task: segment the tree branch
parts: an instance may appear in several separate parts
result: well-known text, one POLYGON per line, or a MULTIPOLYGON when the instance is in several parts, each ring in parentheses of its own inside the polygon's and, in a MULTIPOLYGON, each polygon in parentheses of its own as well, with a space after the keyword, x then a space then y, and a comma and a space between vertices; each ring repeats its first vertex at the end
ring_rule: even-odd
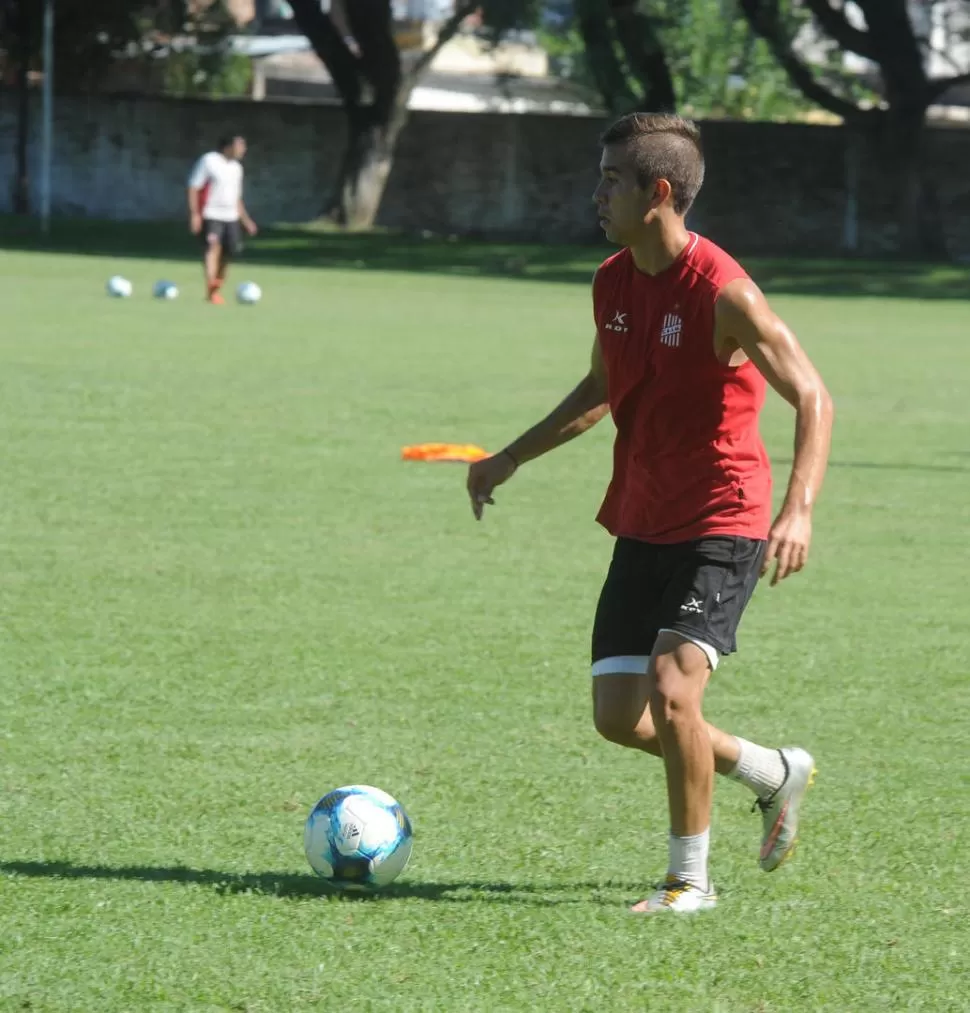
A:
POLYGON ((323 13, 319 0, 290 0, 290 6, 299 31, 307 38, 316 54, 326 68, 347 109, 356 110, 360 103, 361 87, 359 60, 347 46, 328 15, 323 13))
POLYGON ((443 23, 433 44, 430 48, 424 51, 411 67, 406 77, 406 84, 412 87, 440 50, 458 31, 465 19, 473 13, 480 4, 476 0, 464 0, 456 4, 455 12, 443 23))
POLYGON ((942 79, 934 79, 929 82, 928 91, 930 104, 934 103, 953 87, 957 87, 966 84, 970 84, 970 72, 942 79))
POLYGON ((924 57, 931 56, 935 56, 948 64, 950 69, 962 73, 960 70, 960 64, 953 58, 951 54, 942 49, 937 48, 933 46, 930 40, 924 37, 917 37, 917 42, 924 57))
POLYGON ((586 63, 606 108, 610 113, 626 112, 641 106, 645 100, 645 96, 635 94, 617 56, 614 46, 614 37, 608 17, 608 7, 599 0, 577 0, 576 7, 578 27, 583 40, 586 63))
POLYGON ((766 41, 775 56, 792 81, 810 101, 847 120, 857 119, 865 113, 855 103, 832 92, 816 79, 810 68, 795 53, 780 21, 778 10, 778 0, 740 0, 741 7, 753 30, 766 41))
POLYGON ((875 61, 875 53, 870 34, 852 26, 846 17, 843 9, 837 9, 830 6, 829 0, 805 0, 805 3, 823 30, 835 40, 842 49, 875 61))
POLYGON ((629 69, 636 76, 644 91, 644 108, 658 112, 674 112, 676 108, 676 96, 673 81, 661 40, 649 16, 638 11, 635 4, 624 1, 611 0, 616 35, 623 49, 629 69))
POLYGON ((884 92, 891 107, 915 110, 925 97, 928 83, 923 58, 905 0, 855 0, 864 13, 883 80, 884 92))
POLYGON ((360 71, 373 87, 373 107, 371 111, 376 122, 386 122, 398 97, 402 82, 401 59, 394 33, 390 0, 354 0, 345 6, 349 29, 356 42, 360 54, 358 64, 360 71))

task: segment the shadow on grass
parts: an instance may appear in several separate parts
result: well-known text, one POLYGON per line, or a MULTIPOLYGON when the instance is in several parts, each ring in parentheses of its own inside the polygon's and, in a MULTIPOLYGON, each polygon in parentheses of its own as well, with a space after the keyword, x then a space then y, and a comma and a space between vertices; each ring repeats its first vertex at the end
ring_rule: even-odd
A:
POLYGON ((88 866, 62 862, 0 862, 0 874, 34 878, 123 880, 162 883, 176 883, 209 887, 221 895, 251 894, 293 899, 334 898, 344 902, 371 902, 393 899, 415 899, 437 902, 498 902, 523 905, 547 906, 588 903, 604 891, 621 889, 631 897, 637 894, 637 887, 612 883, 515 884, 499 882, 459 881, 451 882, 398 882, 375 893, 336 891, 323 880, 311 874, 272 872, 243 874, 178 866, 88 866))
MULTIPOLYGON (((953 474, 970 472, 970 464, 928 464, 909 462, 871 462, 849 461, 830 461, 827 467, 831 469, 897 471, 908 472, 945 473, 953 474)), ((793 463, 791 458, 780 458, 772 458, 772 464, 779 466, 789 466, 793 463)))
MULTIPOLYGON (((347 234, 323 226, 279 225, 267 228, 249 244, 243 258, 256 265, 425 273, 446 276, 496 277, 589 285, 595 267, 615 249, 605 243, 583 246, 482 241, 435 236, 423 237, 381 231, 347 234)), ((901 297, 942 300, 970 298, 970 268, 957 265, 857 260, 774 258, 742 258, 755 279, 768 293, 823 296, 901 297)), ((179 222, 133 223, 67 219, 55 220, 50 237, 41 236, 33 220, 0 215, 0 249, 107 257, 197 261, 200 243, 179 222)))
MULTIPOLYGON (((387 232, 347 233, 326 227, 276 225, 263 229, 256 238, 248 240, 243 256, 247 263, 283 267, 393 271, 476 277, 515 277, 589 285, 596 266, 613 251, 604 244, 602 248, 489 242, 433 236, 428 238, 387 232)), ((133 223, 68 220, 55 222, 50 236, 43 238, 31 222, 0 216, 0 250, 42 252, 134 259, 200 260, 200 239, 192 236, 179 223, 133 223)))

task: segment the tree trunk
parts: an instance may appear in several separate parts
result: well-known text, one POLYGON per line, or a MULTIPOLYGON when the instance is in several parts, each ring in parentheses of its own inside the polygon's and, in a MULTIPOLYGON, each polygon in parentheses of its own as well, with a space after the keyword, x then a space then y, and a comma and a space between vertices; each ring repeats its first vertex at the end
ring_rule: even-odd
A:
POLYGON ((632 0, 610 0, 617 36, 623 49, 629 69, 636 77, 642 86, 644 94, 643 103, 645 111, 675 113, 677 103, 673 80, 660 37, 648 15, 641 12, 632 0))
POLYGON ((593 79, 607 109, 612 113, 630 111, 638 106, 638 98, 631 88, 616 53, 613 34, 609 18, 609 8, 600 0, 577 0, 576 7, 578 25, 584 44, 584 56, 593 79))
POLYGON ((357 0, 340 6, 340 14, 347 21, 338 28, 333 17, 322 10, 319 0, 290 0, 295 21, 330 74, 345 109, 348 129, 347 142, 336 184, 325 215, 351 229, 367 229, 374 224, 392 166, 396 141, 408 118, 407 104, 412 90, 424 68, 447 41, 452 38, 476 4, 471 0, 461 0, 442 26, 434 45, 417 59, 409 73, 404 74, 394 34, 390 0, 357 0), (365 80, 373 92, 368 103, 363 102, 365 80), (353 50, 345 42, 348 29, 357 44, 353 50))
POLYGON ((888 181, 888 201, 894 210, 898 227, 897 252, 903 256, 935 257, 946 256, 945 229, 929 161, 922 150, 927 109, 953 85, 963 83, 967 75, 957 74, 945 79, 927 80, 921 44, 912 19, 912 5, 905 0, 855 0, 864 15, 866 28, 855 28, 848 19, 843 5, 824 0, 804 0, 819 24, 845 51, 856 53, 874 61, 880 69, 881 89, 888 108, 880 111, 864 110, 854 100, 835 94, 816 77, 811 67, 794 51, 792 38, 783 22, 780 0, 740 0, 741 8, 754 31, 764 38, 792 81, 806 97, 845 119, 848 129, 872 129, 873 152, 879 157, 876 179, 888 181))
MULTIPOLYGON (((334 220, 352 230, 368 229, 374 225, 391 171, 394 151, 398 137, 407 120, 407 106, 399 102, 395 104, 389 117, 375 118, 373 107, 360 107, 353 111, 348 110, 348 137, 330 213, 334 220)), ((401 97, 406 104, 406 95, 401 97)))
POLYGON ((946 247, 943 225, 923 147, 926 133, 925 110, 912 110, 887 111, 884 123, 884 141, 888 165, 898 202, 899 252, 903 257, 946 257, 946 247))

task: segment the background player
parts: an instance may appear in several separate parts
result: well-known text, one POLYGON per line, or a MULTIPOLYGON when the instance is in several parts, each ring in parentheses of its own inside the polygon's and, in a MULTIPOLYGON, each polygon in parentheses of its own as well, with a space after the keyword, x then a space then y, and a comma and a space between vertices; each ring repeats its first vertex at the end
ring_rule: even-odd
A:
POLYGON ((226 276, 230 260, 242 251, 241 226, 251 236, 258 231, 243 202, 243 168, 241 163, 247 149, 245 138, 236 135, 221 138, 216 149, 203 155, 193 168, 188 183, 188 203, 191 233, 204 237, 204 264, 207 298, 211 303, 222 304, 224 300, 220 291, 226 276))
POLYGON ((589 373, 554 411, 499 454, 470 466, 467 486, 476 518, 517 468, 584 432, 610 410, 616 426, 613 476, 598 518, 617 541, 594 621, 592 663, 595 726, 606 739, 664 758, 670 819, 668 873, 653 895, 632 908, 639 913, 699 911, 717 902, 707 869, 714 770, 741 781, 754 791, 764 817, 760 867, 772 871, 792 852, 800 804, 815 769, 812 757, 802 748, 766 749, 707 725, 700 710, 705 686, 721 655, 734 652, 737 626, 759 576, 775 565, 772 585, 805 566, 811 538, 812 511, 828 460, 833 406, 821 378, 796 340, 740 266, 714 244, 687 230, 684 218, 703 182, 704 164, 698 129, 677 116, 634 114, 617 121, 603 136, 601 179, 593 197, 607 238, 625 248, 599 267, 592 286, 597 332, 589 373), (783 505, 772 523, 770 465, 757 428, 767 380, 796 410, 794 461, 783 505))

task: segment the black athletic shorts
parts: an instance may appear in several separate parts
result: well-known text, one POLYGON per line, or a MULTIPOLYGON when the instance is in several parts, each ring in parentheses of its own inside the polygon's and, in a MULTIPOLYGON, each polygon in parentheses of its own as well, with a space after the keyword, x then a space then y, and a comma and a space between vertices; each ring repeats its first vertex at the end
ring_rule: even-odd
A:
POLYGON ((208 248, 212 243, 217 243, 221 246, 224 253, 230 256, 236 256, 242 251, 243 243, 241 224, 239 221, 229 222, 205 219, 201 234, 204 247, 208 248))
POLYGON ((704 648, 713 669, 719 656, 736 651, 736 632, 759 577, 767 542, 732 536, 715 536, 678 544, 660 545, 623 538, 617 539, 612 560, 598 603, 592 637, 593 675, 644 671, 660 631, 673 631, 704 648), (608 659, 618 659, 612 664, 600 664, 608 659))

